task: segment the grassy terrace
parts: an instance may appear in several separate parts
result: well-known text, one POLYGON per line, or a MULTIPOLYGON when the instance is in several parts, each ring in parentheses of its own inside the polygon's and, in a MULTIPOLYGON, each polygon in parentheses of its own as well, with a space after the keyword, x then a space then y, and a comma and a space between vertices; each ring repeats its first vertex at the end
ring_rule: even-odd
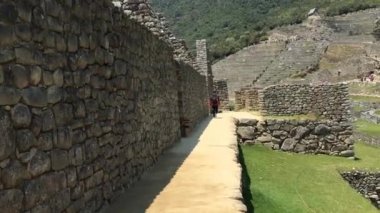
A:
POLYGON ((380 97, 375 96, 371 96, 357 95, 352 95, 350 96, 353 101, 360 102, 371 102, 380 103, 380 97))
POLYGON ((379 211, 367 200, 348 185, 340 176, 339 171, 344 171, 356 168, 379 171, 380 149, 359 143, 356 146, 356 153, 360 160, 354 161, 343 158, 320 155, 306 155, 273 151, 258 145, 256 146, 242 146, 242 160, 246 168, 247 175, 244 180, 246 188, 244 191, 247 202, 253 205, 255 213, 304 213, 308 212, 333 213, 378 213, 379 211))
MULTIPOLYGON (((362 119, 359 120, 355 122, 355 127, 356 131, 357 131, 363 134, 374 137, 380 137, 380 125, 378 124, 373 123, 362 119)), ((379 158, 380 160, 380 157, 379 158)), ((380 166, 380 163, 379 164, 380 166)))

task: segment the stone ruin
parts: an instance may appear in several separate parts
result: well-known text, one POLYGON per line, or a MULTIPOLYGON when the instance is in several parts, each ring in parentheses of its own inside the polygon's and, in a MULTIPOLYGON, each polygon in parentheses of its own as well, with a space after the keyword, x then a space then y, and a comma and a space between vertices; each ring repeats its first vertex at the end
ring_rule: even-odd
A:
POLYGON ((316 120, 269 120, 258 121, 254 120, 243 120, 237 121, 237 134, 239 143, 248 144, 255 144, 260 143, 272 149, 290 152, 335 155, 345 157, 354 157, 354 151, 353 128, 351 123, 350 106, 348 99, 348 87, 344 84, 338 84, 334 85, 277 85, 264 88, 250 87, 246 87, 236 92, 235 96, 237 109, 253 110, 259 110, 263 115, 276 116, 287 116, 312 114, 316 116, 316 120))
POLYGON ((219 96, 221 105, 220 104, 220 109, 223 110, 233 110, 229 107, 231 107, 229 103, 228 88, 228 82, 225 78, 224 80, 215 80, 213 84, 214 86, 214 90, 217 94, 219 96))
POLYGON ((325 119, 339 121, 347 121, 351 119, 350 106, 348 95, 348 86, 345 84, 332 84, 312 85, 302 84, 300 85, 275 85, 264 88, 252 87, 246 87, 236 92, 235 97, 236 106, 238 109, 255 110, 259 111, 264 115, 288 116, 297 115, 305 115, 311 113, 325 119))
POLYGON ((198 121, 208 115, 208 93, 210 84, 198 68, 198 63, 208 61, 197 60, 188 53, 184 44, 166 30, 163 17, 155 14, 145 0, 132 1, 88 0, 75 1, 45 0, 23 1, 2 0, 0 4, 0 108, 0 133, 2 137, 0 145, 0 208, 2 212, 98 212, 110 203, 118 193, 138 180, 146 169, 151 167, 164 150, 180 139, 182 133, 194 127, 198 121))
POLYGON ((303 121, 291 120, 266 120, 260 121, 249 119, 236 120, 238 143, 250 145, 258 144, 262 144, 267 147, 274 150, 279 150, 287 152, 291 152, 311 154, 322 154, 346 157, 354 157, 354 142, 352 139, 352 133, 353 129, 351 123, 347 122, 327 121, 313 121, 307 120, 303 121))

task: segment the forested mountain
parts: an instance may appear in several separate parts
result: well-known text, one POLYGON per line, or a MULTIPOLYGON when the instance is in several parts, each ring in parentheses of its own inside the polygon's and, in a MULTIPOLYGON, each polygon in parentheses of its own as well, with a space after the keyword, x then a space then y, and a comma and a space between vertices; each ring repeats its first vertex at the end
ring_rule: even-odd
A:
POLYGON ((319 8, 320 13, 329 16, 337 15, 364 9, 380 6, 380 0, 275 0, 152 0, 152 3, 156 10, 164 13, 173 29, 176 34, 184 39, 192 46, 196 39, 206 38, 209 42, 213 60, 218 59, 235 52, 244 47, 257 42, 266 38, 266 32, 278 26, 290 24, 299 23, 306 18, 308 11, 313 8, 319 8))

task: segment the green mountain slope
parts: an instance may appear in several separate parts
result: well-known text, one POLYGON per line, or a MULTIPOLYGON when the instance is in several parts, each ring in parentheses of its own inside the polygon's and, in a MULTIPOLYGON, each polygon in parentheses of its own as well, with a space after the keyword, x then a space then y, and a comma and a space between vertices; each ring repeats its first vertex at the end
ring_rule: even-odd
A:
POLYGON ((311 9, 316 7, 320 9, 320 12, 330 16, 356 11, 373 7, 380 6, 380 0, 278 0, 151 0, 154 7, 159 11, 163 12, 172 26, 175 33, 186 40, 189 44, 193 45, 196 39, 207 38, 209 42, 213 60, 222 58, 235 52, 244 47, 257 42, 265 38, 265 32, 278 26, 289 24, 298 23, 305 19, 307 12, 311 9))

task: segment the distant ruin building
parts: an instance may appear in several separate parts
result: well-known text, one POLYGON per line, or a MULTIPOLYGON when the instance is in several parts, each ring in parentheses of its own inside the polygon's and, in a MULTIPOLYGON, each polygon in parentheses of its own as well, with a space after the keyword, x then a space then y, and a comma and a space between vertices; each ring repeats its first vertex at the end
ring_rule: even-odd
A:
POLYGON ((207 87, 207 89, 209 96, 212 94, 213 90, 213 79, 214 77, 212 71, 211 65, 209 61, 209 54, 207 48, 207 42, 204 38, 203 40, 197 40, 196 43, 197 56, 196 59, 199 69, 200 73, 206 77, 207 87))
POLYGON ((375 22, 375 26, 373 34, 376 39, 376 40, 380 40, 380 16, 375 22))
POLYGON ((219 96, 221 105, 220 104, 220 109, 223 110, 230 110, 229 100, 228 91, 228 83, 227 79, 222 79, 224 80, 215 80, 214 83, 214 90, 217 94, 219 96))

